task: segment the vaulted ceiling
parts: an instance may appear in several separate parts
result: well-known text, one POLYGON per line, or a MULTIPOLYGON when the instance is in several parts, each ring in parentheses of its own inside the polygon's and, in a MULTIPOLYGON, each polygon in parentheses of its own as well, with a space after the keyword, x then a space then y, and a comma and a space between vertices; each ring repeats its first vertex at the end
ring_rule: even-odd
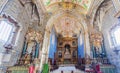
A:
POLYGON ((59 34, 63 36, 64 37, 72 37, 79 34, 82 27, 80 26, 83 25, 78 22, 80 21, 76 21, 79 19, 76 19, 76 17, 82 19, 84 19, 86 14, 87 14, 88 10, 89 10, 90 6, 92 0, 41 0, 46 10, 46 11, 51 17, 55 15, 56 17, 53 22, 54 22, 53 24, 56 30, 57 34, 59 34), (83 15, 83 17, 80 17, 80 15, 83 15), (60 15, 60 16, 58 15, 59 13, 60 15), (70 16, 73 15, 73 17, 70 16), (65 13, 65 17, 64 15, 65 13), (61 14, 62 13, 64 14, 61 14))
POLYGON ((50 5, 57 3, 64 2, 68 2, 77 4, 81 6, 86 9, 89 9, 90 5, 90 4, 92 0, 43 0, 43 2, 47 9, 50 5))
POLYGON ((92 27, 94 20, 94 19, 96 12, 100 5, 104 0, 36 0, 38 4, 37 7, 38 5, 38 9, 41 14, 42 14, 41 16, 45 14, 46 17, 44 21, 46 22, 44 23, 43 23, 45 26, 45 28, 50 30, 51 28, 53 26, 47 26, 50 27, 50 28, 46 28, 46 25, 50 24, 54 25, 57 33, 60 34, 62 34, 62 36, 73 36, 74 34, 78 34, 78 33, 81 29, 82 28, 83 28, 82 26, 85 26, 85 28, 89 25, 90 28, 93 28, 93 25, 92 27), (41 7, 41 10, 42 8, 44 12, 42 13, 41 13, 42 9, 41 11, 39 7, 41 7), (69 16, 62 16, 64 15, 68 14, 67 15, 69 16), (69 15, 74 17, 72 18, 73 17, 68 17, 70 16, 69 15), (79 23, 76 22, 80 21, 79 22, 79 23), (78 25, 82 25, 80 26, 78 25), (81 27, 79 28, 77 27, 81 27), (49 21, 50 20, 52 21, 49 21), (76 21, 77 20, 79 21, 76 21))
POLYGON ((79 32, 81 29, 80 23, 74 18, 73 18, 69 16, 64 16, 62 17, 57 19, 57 20, 54 24, 54 26, 56 30, 57 33, 62 35, 64 37, 70 37, 77 36, 78 33, 79 35, 79 32))

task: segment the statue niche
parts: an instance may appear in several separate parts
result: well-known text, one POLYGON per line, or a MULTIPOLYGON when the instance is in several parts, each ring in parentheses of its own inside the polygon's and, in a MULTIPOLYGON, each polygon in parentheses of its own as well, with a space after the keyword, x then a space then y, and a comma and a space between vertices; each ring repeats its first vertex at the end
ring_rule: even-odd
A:
POLYGON ((93 57, 96 58, 101 58, 105 57, 105 49, 103 45, 104 45, 103 40, 103 38, 102 33, 98 32, 96 33, 92 33, 91 36, 91 41, 92 45, 91 43, 93 53, 93 57))
POLYGON ((66 44, 64 48, 65 48, 64 55, 64 59, 71 59, 71 54, 70 45, 68 44, 66 44))

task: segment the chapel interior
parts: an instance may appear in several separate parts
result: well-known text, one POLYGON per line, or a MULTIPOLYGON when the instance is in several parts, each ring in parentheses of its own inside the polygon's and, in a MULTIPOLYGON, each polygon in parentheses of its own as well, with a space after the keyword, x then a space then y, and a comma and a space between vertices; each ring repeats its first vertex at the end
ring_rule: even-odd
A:
POLYGON ((0 0, 0 73, 120 73, 120 0, 0 0))

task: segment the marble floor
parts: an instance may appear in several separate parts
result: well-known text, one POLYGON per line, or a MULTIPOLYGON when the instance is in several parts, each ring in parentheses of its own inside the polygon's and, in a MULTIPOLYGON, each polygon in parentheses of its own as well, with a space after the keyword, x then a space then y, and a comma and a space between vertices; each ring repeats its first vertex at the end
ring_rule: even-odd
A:
POLYGON ((81 71, 77 69, 76 69, 74 65, 61 65, 61 67, 60 65, 58 69, 51 72, 49 73, 61 73, 62 70, 63 72, 64 73, 72 73, 73 70, 73 73, 86 73, 82 71, 81 71))

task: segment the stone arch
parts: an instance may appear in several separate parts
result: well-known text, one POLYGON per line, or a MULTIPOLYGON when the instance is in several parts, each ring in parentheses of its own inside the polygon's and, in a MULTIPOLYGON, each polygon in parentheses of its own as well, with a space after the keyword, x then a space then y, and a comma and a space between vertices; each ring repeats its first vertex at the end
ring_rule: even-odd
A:
MULTIPOLYGON (((50 40, 50 36, 51 30, 53 26, 53 24, 55 21, 55 19, 60 18, 58 17, 64 16, 65 13, 63 12, 61 13, 60 11, 59 13, 52 16, 48 21, 46 26, 44 38, 43 42, 42 53, 41 61, 40 68, 41 71, 43 63, 47 63, 48 59, 48 55, 50 40)), ((84 19, 86 18, 84 16, 77 13, 78 14, 74 14, 77 12, 73 13, 75 12, 71 13, 70 17, 71 16, 74 17, 76 20, 77 18, 77 20, 80 24, 80 26, 82 26, 84 38, 85 46, 84 44, 85 50, 85 54, 86 56, 90 56, 90 48, 89 41, 88 30, 87 25, 84 19)))
POLYGON ((110 7, 113 7, 112 1, 110 0, 106 1, 103 1, 99 6, 95 14, 94 20, 93 23, 94 28, 97 27, 99 32, 100 31, 101 31, 103 25, 102 24, 103 19, 108 10, 112 8, 110 7))

